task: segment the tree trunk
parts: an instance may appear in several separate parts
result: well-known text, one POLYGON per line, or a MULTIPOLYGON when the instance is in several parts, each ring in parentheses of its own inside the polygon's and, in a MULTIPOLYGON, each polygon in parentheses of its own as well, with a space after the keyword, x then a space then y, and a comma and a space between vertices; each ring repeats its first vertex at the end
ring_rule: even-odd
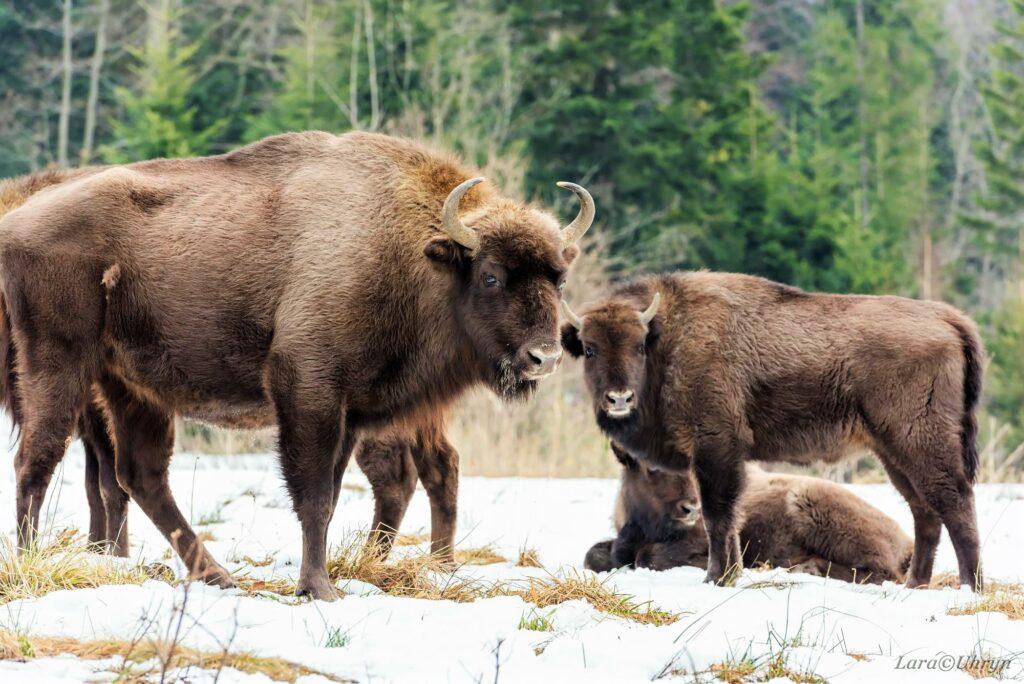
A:
POLYGON ((859 181, 860 191, 859 204, 860 224, 863 228, 867 224, 869 207, 868 198, 868 182, 869 169, 866 127, 866 100, 864 26, 864 13, 863 0, 856 0, 856 63, 858 90, 858 126, 859 148, 859 181))
POLYGON ((59 116, 58 139, 58 164, 65 168, 68 164, 68 150, 69 124, 71 101, 72 60, 72 25, 71 18, 72 4, 71 0, 63 0, 62 25, 63 40, 62 51, 62 92, 59 116))
POLYGON ((90 66, 90 82, 87 103, 85 126, 81 156, 81 162, 84 166, 89 163, 92 155, 93 149, 100 80, 102 73, 102 67, 105 55, 106 43, 106 32, 109 13, 109 0, 100 0, 98 23, 94 49, 90 66))

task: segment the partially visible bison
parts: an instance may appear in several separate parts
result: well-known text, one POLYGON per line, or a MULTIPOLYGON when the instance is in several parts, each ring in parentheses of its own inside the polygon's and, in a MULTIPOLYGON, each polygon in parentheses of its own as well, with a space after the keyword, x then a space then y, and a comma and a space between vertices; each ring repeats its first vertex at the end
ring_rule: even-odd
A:
POLYGON ((102 405, 114 440, 117 480, 160 529, 197 579, 230 586, 231 576, 207 552, 174 502, 167 480, 175 415, 229 427, 279 426, 281 467, 303 533, 303 560, 296 591, 326 600, 337 597, 326 572, 326 533, 349 457, 360 434, 383 428, 418 430, 470 387, 483 383, 508 400, 524 398, 559 365, 558 294, 594 214, 593 200, 582 187, 564 183, 582 202, 578 217, 562 229, 548 212, 498 195, 457 160, 412 141, 359 132, 342 135, 308 132, 273 137, 215 157, 154 161, 97 169, 36 191, 0 219, 0 290, 3 298, 4 376, 20 407, 22 430, 16 462, 18 543, 28 545, 38 523, 43 496, 79 417, 95 398, 102 405))
MULTIPOLYGON (((910 561, 914 544, 896 522, 838 484, 815 478, 765 472, 755 466, 747 465, 747 485, 738 503, 739 533, 744 565, 765 564, 847 581, 878 583, 903 580, 910 561)), ((706 567, 708 543, 700 512, 700 500, 692 474, 653 470, 615 447, 617 457, 624 464, 614 518, 617 538, 593 545, 585 558, 585 567, 599 572, 627 566, 662 570, 682 566, 706 567)))
POLYGON ((734 562, 740 562, 737 503, 745 488, 745 461, 835 462, 848 452, 868 447, 878 455, 895 486, 909 503, 915 522, 915 547, 906 585, 928 584, 942 525, 946 526, 957 555, 961 583, 979 588, 982 578, 973 490, 978 464, 975 411, 980 391, 983 353, 976 327, 968 317, 946 304, 902 298, 813 294, 755 277, 704 272, 683 272, 638 280, 617 287, 609 297, 586 306, 578 317, 565 305, 569 322, 562 327, 562 346, 574 356, 585 358, 584 375, 600 428, 625 451, 647 465, 682 472, 692 468, 698 481, 709 545, 707 580, 717 582, 734 562))

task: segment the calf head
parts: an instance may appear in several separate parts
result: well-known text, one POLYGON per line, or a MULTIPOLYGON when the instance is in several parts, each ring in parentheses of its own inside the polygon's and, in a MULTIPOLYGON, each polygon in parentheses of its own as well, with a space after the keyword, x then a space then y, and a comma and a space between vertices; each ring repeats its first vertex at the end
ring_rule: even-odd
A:
POLYGON ((651 324, 660 304, 660 293, 656 293, 647 308, 639 311, 632 302, 622 299, 613 299, 606 301, 584 313, 582 317, 573 313, 566 302, 562 301, 563 311, 569 322, 563 326, 561 333, 562 347, 574 357, 583 357, 585 382, 591 396, 599 425, 611 433, 635 420, 647 382, 648 349, 652 341, 651 324))
POLYGON ((676 472, 652 468, 637 460, 613 443, 613 451, 623 467, 620 495, 626 518, 645 522, 647 540, 653 542, 664 541, 666 537, 695 527, 700 520, 700 501, 698 488, 690 471, 676 472))
POLYGON ((484 179, 476 178, 461 183, 450 193, 443 206, 440 227, 443 234, 428 241, 424 252, 431 260, 453 270, 458 280, 455 308, 459 320, 494 391, 508 399, 528 397, 537 381, 555 372, 562 354, 558 336, 558 301, 569 267, 580 251, 575 243, 592 224, 595 212, 593 200, 585 189, 572 183, 558 183, 578 195, 581 206, 578 216, 562 230, 551 215, 535 207, 500 198, 480 203, 463 217, 459 217, 459 204, 464 194, 484 179))

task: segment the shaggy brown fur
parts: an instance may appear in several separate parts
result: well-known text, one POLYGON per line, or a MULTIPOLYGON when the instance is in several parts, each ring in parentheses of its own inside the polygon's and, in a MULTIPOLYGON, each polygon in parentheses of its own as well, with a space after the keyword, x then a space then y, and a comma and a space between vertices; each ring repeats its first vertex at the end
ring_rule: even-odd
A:
POLYGON ((980 389, 982 347, 974 323, 965 315, 946 304, 900 298, 812 294, 755 277, 695 271, 647 278, 618 287, 612 296, 584 308, 580 331, 571 323, 563 327, 563 345, 573 355, 586 357, 584 373, 600 427, 628 453, 654 466, 680 471, 692 468, 698 480, 709 543, 708 580, 720 579, 738 550, 736 503, 744 488, 744 461, 835 462, 849 451, 869 447, 880 457, 892 481, 910 505, 915 521, 915 550, 907 585, 928 584, 942 524, 946 525, 958 557, 961 582, 977 587, 982 580, 972 484, 977 470, 975 409, 980 389), (637 314, 651 303, 658 292, 662 305, 648 327, 637 314))
MULTIPOLYGON (((747 466, 748 485, 738 503, 743 561, 749 565, 761 563, 849 581, 902 581, 911 558, 913 543, 896 522, 841 486, 818 478, 768 473, 755 466, 747 466)), ((585 566, 598 572, 626 566, 663 570, 684 565, 706 567, 708 542, 699 512, 698 490, 692 474, 653 470, 626 456, 619 456, 624 465, 614 519, 618 537, 595 545, 587 554, 585 566)))
POLYGON ((304 555, 298 590, 326 600, 335 596, 325 570, 326 532, 352 446, 361 431, 400 424, 417 430, 472 385, 483 382, 508 399, 525 398, 556 360, 558 290, 579 248, 564 243, 556 221, 546 212, 498 196, 486 184, 471 189, 461 202, 462 221, 478 235, 479 245, 470 250, 440 231, 442 204, 453 187, 473 174, 454 159, 413 142, 374 134, 309 132, 272 137, 222 156, 145 162, 96 171, 40 191, 0 219, 0 281, 10 351, 2 373, 16 369, 23 428, 16 464, 19 540, 25 545, 36 526, 42 498, 76 421, 96 390, 101 392, 116 447, 117 479, 162 531, 196 577, 228 586, 230 575, 210 557, 179 510, 166 483, 175 414, 224 426, 248 427, 279 424, 282 468, 303 532, 304 555))

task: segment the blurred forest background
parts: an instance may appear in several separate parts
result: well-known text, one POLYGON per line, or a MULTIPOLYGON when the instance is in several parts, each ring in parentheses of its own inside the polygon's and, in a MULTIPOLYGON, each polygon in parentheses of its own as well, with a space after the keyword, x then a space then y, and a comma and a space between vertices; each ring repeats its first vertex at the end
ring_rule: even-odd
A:
MULTIPOLYGON (((590 187, 599 205, 598 225, 587 237, 589 250, 571 281, 570 300, 578 303, 597 294, 609 280, 673 268, 706 268, 754 273, 812 290, 894 294, 946 300, 969 311, 981 324, 990 354, 982 423, 986 478, 1019 479, 1024 468, 1024 2, 1020 0, 551 0, 284 0, 0 0, 0 177, 48 167, 218 153, 269 134, 298 129, 374 130, 423 138, 456 150, 478 164, 504 191, 549 204, 570 217, 576 207, 553 183, 566 178, 590 187)), ((530 405, 507 408, 482 392, 464 401, 452 423, 467 474, 605 475, 616 471, 579 387, 579 370, 569 363, 530 405)), ((264 446, 268 439, 187 426, 179 432, 186 448, 230 452, 264 446)), ((869 457, 827 473, 843 479, 871 478, 878 468, 869 457)))

